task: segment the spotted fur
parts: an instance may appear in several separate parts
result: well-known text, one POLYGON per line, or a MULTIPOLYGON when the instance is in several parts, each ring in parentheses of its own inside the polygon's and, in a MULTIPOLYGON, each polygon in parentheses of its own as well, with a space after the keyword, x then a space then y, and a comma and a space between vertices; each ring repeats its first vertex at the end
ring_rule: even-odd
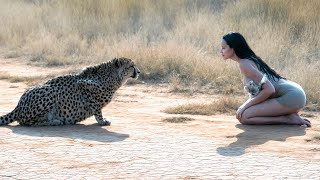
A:
POLYGON ((132 60, 125 58, 116 58, 111 61, 94 66, 88 67, 78 74, 60 76, 50 80, 43 84, 31 88, 25 91, 14 110, 6 115, 0 116, 0 125, 6 125, 12 122, 16 121, 21 125, 37 125, 41 126, 48 125, 55 125, 74 124, 94 115, 99 125, 110 125, 110 122, 103 118, 101 110, 111 101, 113 96, 117 89, 121 87, 130 77, 137 78, 140 72, 132 60))
POLYGON ((262 85, 267 81, 267 76, 265 75, 263 75, 263 77, 259 83, 260 84, 256 84, 253 80, 249 80, 247 84, 244 87, 245 91, 247 91, 247 92, 251 98, 255 97, 259 94, 262 89, 262 85))

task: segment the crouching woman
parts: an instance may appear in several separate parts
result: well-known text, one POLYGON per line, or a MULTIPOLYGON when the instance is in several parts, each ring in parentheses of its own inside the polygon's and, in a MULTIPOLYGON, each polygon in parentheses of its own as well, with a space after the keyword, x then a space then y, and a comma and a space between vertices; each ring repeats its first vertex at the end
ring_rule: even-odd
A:
POLYGON ((230 59, 238 63, 240 70, 244 77, 245 84, 250 81, 255 83, 257 85, 261 85, 260 91, 253 97, 244 102, 238 109, 236 113, 236 118, 243 124, 257 125, 276 124, 280 124, 303 125, 307 127, 311 126, 310 121, 299 116, 298 113, 306 104, 306 96, 304 91, 301 86, 294 82, 288 80, 280 75, 272 69, 259 57, 252 51, 245 39, 239 32, 232 32, 222 36, 221 47, 221 54, 225 60, 230 59))

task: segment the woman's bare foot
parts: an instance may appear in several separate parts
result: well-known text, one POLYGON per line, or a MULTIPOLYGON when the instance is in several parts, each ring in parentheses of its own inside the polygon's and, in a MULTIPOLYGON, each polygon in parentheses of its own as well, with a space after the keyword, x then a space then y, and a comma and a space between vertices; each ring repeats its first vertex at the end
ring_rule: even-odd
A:
POLYGON ((306 127, 311 127, 311 123, 310 120, 304 118, 303 120, 307 123, 304 124, 308 126, 306 127))
POLYGON ((304 118, 303 120, 304 120, 310 123, 311 124, 310 120, 304 118))
POLYGON ((293 113, 295 114, 291 114, 287 116, 294 122, 294 124, 303 126, 307 127, 311 127, 311 123, 308 119, 304 119, 300 117, 297 113, 293 113))

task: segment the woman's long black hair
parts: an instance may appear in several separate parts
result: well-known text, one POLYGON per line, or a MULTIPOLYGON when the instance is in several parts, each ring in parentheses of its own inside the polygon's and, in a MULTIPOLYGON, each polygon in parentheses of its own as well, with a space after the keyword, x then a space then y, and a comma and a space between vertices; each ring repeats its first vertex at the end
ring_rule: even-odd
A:
POLYGON ((281 76, 271 68, 259 57, 255 54, 249 46, 245 39, 240 33, 236 32, 232 32, 223 36, 223 38, 229 46, 231 49, 232 47, 234 51, 237 56, 242 59, 248 59, 254 62, 257 66, 260 71, 268 76, 268 79, 272 79, 272 80, 276 81, 280 79, 285 79, 285 78, 281 76))

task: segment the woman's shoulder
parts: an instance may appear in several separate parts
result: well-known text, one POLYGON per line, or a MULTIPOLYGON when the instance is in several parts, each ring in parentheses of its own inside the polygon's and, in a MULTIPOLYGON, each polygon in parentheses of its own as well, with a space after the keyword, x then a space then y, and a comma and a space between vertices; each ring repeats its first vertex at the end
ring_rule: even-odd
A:
POLYGON ((248 59, 241 59, 239 63, 239 67, 242 72, 244 71, 245 72, 250 71, 254 71, 258 70, 258 69, 255 63, 252 61, 248 59))
POLYGON ((257 66, 256 65, 252 60, 248 59, 241 59, 239 63, 241 67, 242 66, 245 67, 250 66, 248 67, 252 66, 256 68, 257 66))

